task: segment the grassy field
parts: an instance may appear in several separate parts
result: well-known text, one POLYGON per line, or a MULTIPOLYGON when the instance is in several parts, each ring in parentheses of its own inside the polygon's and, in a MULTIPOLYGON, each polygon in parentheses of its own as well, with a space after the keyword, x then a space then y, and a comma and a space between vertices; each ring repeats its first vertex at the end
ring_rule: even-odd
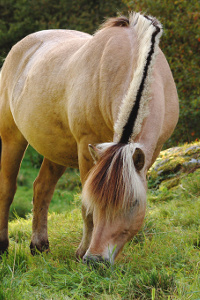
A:
MULTIPOLYGON (((157 162, 157 167, 153 168, 150 173, 147 212, 143 228, 139 233, 124 249, 114 266, 107 269, 100 265, 98 269, 91 270, 81 262, 76 262, 75 251, 80 241, 82 233, 82 222, 80 209, 81 205, 80 196, 81 189, 78 171, 68 170, 58 183, 50 208, 49 217, 49 238, 51 249, 50 253, 34 257, 30 256, 29 247, 31 233, 32 183, 39 170, 34 168, 29 160, 33 161, 32 152, 26 155, 22 165, 18 180, 18 189, 11 209, 9 229, 10 242, 9 255, 3 257, 0 263, 0 300, 7 299, 97 299, 190 299, 200 299, 200 169, 198 164, 199 158, 199 149, 192 157, 194 164, 190 164, 189 159, 183 160, 181 155, 172 153, 163 152, 157 162), (161 161, 166 161, 166 169, 161 170, 161 161), (188 166, 183 170, 182 165, 188 166)), ((184 151, 188 153, 188 145, 184 151)))

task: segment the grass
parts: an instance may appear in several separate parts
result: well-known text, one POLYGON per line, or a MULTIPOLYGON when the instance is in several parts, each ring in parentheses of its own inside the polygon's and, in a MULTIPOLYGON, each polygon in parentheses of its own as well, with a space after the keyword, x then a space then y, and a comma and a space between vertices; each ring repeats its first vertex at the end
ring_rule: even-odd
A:
POLYGON ((4 255, 0 264, 0 299, 56 299, 139 299, 178 299, 182 300, 189 299, 195 300, 200 299, 200 184, 200 169, 196 169, 193 173, 181 177, 179 185, 169 189, 162 185, 158 188, 149 190, 146 218, 143 228, 133 240, 127 244, 113 267, 107 269, 100 265, 98 269, 91 270, 81 262, 76 262, 75 253, 82 235, 82 222, 80 209, 81 205, 79 196, 80 185, 77 171, 69 170, 59 182, 50 208, 49 219, 49 239, 51 247, 51 253, 31 257, 29 250, 29 246, 31 234, 31 187, 33 179, 38 171, 30 166, 28 162, 28 157, 25 157, 20 174, 22 183, 19 187, 12 209, 17 213, 11 215, 11 220, 9 225, 10 247, 8 256, 4 255), (25 206, 24 218, 18 217, 18 212, 25 206))

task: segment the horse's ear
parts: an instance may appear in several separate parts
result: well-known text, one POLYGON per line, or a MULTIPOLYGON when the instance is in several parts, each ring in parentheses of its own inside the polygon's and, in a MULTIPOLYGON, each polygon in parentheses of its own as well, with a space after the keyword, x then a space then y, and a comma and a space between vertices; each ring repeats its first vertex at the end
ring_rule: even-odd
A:
POLYGON ((145 157, 144 153, 140 148, 136 148, 134 153, 133 155, 133 159, 136 170, 140 171, 144 166, 145 162, 145 157))
POLYGON ((88 145, 89 151, 95 163, 99 160, 100 156, 100 152, 98 148, 95 146, 90 144, 88 145))

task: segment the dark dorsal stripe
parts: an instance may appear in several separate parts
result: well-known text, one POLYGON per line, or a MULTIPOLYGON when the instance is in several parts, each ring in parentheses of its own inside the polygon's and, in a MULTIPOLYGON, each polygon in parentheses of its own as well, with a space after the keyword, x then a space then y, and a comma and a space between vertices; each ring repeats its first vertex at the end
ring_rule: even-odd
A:
MULTIPOLYGON (((152 20, 152 24, 154 25, 156 29, 154 33, 152 35, 151 42, 151 46, 147 59, 146 64, 144 68, 143 75, 137 94, 135 103, 132 109, 127 122, 123 128, 123 132, 121 137, 120 142, 121 143, 127 144, 132 134, 134 127, 135 123, 138 113, 140 105, 140 102, 145 85, 145 81, 148 74, 148 70, 152 59, 152 56, 154 52, 155 45, 155 41, 156 35, 160 32, 160 28, 154 23, 154 20, 152 20)), ((146 15, 145 17, 148 19, 149 19, 146 15)))

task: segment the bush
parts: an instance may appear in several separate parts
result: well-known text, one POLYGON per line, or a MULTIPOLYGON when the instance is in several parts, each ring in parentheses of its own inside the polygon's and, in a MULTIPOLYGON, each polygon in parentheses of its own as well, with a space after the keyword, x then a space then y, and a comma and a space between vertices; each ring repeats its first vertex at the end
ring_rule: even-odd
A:
POLYGON ((116 15, 117 10, 121 10, 125 5, 119 0, 113 0, 109 1, 101 0, 82 0, 76 1, 72 0, 17 0, 19 1, 11 0, 1 0, 0 3, 0 62, 1 65, 8 52, 15 43, 30 33, 41 30, 50 29, 68 29, 84 31, 90 33, 94 32, 105 17, 107 17, 116 15))

